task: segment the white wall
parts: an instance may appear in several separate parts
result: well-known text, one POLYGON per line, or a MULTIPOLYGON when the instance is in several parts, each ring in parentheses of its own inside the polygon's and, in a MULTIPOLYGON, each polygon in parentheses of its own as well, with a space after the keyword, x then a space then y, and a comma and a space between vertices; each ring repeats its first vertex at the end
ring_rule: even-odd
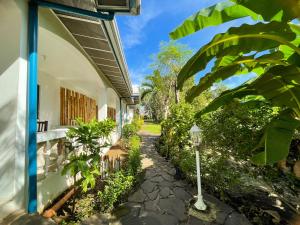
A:
MULTIPOLYGON (((26 157, 26 111, 27 87, 27 0, 1 0, 0 5, 0 47, 1 51, 0 58, 0 153, 1 160, 0 169, 0 219, 17 210, 26 208, 26 198, 27 194, 25 161, 26 157)), ((39 69, 38 82, 40 86, 40 120, 48 120, 50 129, 58 127, 60 119, 60 86, 66 87, 86 95, 97 100, 99 109, 99 119, 105 119, 107 114, 107 106, 114 107, 117 112, 117 123, 119 123, 120 114, 119 97, 100 77, 96 69, 84 55, 73 38, 64 27, 50 11, 44 9, 39 11, 39 69)), ((39 209, 41 210, 48 201, 64 191, 69 182, 57 172, 38 184, 39 209)), ((121 132, 116 132, 113 136, 114 143, 119 137, 121 132)))
MULTIPOLYGON (((76 91, 96 100, 98 105, 98 115, 100 120, 107 118, 107 107, 114 107, 117 111, 117 123, 119 123, 120 108, 119 103, 119 95, 103 81, 93 66, 78 49, 78 47, 70 35, 60 28, 63 26, 58 22, 56 17, 47 10, 41 10, 39 16, 40 16, 39 39, 39 77, 38 81, 40 86, 40 120, 45 120, 49 121, 49 129, 53 129, 59 127, 60 119, 60 87, 64 87, 76 91)), ((68 177, 62 176, 59 172, 49 174, 46 178, 38 182, 38 208, 39 212, 43 211, 44 207, 48 205, 51 201, 64 191, 72 182, 68 177)), ((112 143, 114 143, 120 138, 120 132, 114 132, 112 136, 112 143)))
POLYGON ((1 160, 0 167, 0 219, 14 211, 24 209, 25 205, 25 151, 26 110, 27 74, 27 2, 22 0, 9 1, 5 0, 0 2, 0 13, 1 17, 0 24, 0 47, 1 51, 0 58, 0 145, 0 156, 1 160))
POLYGON ((40 121, 44 121, 47 120, 48 122, 48 129, 53 129, 60 125, 60 81, 56 79, 52 76, 41 71, 39 71, 38 84, 39 84, 40 94, 39 117, 40 121))

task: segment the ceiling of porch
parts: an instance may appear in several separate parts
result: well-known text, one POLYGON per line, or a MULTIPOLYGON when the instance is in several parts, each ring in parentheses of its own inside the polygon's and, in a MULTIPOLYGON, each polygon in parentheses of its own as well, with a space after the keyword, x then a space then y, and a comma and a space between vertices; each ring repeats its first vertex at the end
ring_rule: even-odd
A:
MULTIPOLYGON (((82 47, 87 54, 91 59, 103 73, 111 83, 114 88, 119 94, 122 97, 131 97, 132 93, 132 87, 125 58, 124 55, 117 27, 115 21, 104 21, 97 19, 71 15, 55 11, 56 14, 60 20, 82 47)), ((85 1, 84 8, 92 10, 93 5, 89 1, 85 1)), ((50 0, 53 2, 60 2, 63 0, 50 0)))

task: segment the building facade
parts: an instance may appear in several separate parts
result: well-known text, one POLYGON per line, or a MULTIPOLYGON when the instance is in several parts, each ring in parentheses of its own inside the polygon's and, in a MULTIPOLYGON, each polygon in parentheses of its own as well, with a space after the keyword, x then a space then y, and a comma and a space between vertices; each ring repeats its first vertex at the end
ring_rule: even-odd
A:
MULTIPOLYGON (((133 116, 132 88, 117 26, 115 21, 105 21, 93 18, 84 17, 46 8, 39 7, 38 14, 38 69, 37 92, 37 117, 36 148, 37 168, 36 172, 37 180, 37 209, 40 213, 56 197, 73 183, 68 176, 61 176, 62 164, 68 152, 64 144, 65 136, 69 126, 74 126, 76 117, 80 117, 87 121, 93 118, 100 120, 111 118, 115 120, 117 124, 116 130, 112 136, 112 143, 116 142, 120 137, 123 124, 131 120, 133 116)), ((30 179, 28 168, 30 161, 28 143, 30 139, 28 129, 28 119, 31 113, 29 107, 29 49, 28 40, 29 2, 25 0, 2 0, 0 4, 0 29, 1 33, 0 40, 0 155, 0 218, 4 218, 10 214, 21 211, 27 212, 29 199, 30 179)))

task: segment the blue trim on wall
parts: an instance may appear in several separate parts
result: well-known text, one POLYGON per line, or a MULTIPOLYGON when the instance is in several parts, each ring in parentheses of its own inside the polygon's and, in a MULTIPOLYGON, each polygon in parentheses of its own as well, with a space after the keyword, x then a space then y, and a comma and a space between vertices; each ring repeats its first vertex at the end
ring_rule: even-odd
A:
POLYGON ((37 136, 36 138, 37 130, 37 88, 38 66, 38 57, 37 53, 38 41, 38 5, 32 0, 29 4, 29 11, 28 38, 28 57, 29 61, 28 80, 28 144, 28 181, 29 185, 28 189, 29 193, 28 202, 28 212, 33 213, 37 212, 37 136))
POLYGON ((60 4, 46 1, 44 0, 37 0, 38 5, 42 7, 48 8, 62 12, 69 13, 81 16, 85 16, 89 17, 96 18, 104 20, 113 20, 114 18, 114 12, 109 12, 105 13, 101 12, 95 12, 78 8, 60 4))

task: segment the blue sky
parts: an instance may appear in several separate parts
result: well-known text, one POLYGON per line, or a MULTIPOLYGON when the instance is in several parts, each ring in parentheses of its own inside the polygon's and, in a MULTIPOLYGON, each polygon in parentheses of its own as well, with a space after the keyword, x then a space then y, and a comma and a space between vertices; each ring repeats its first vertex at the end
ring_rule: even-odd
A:
MULTIPOLYGON (((142 8, 141 15, 135 17, 133 16, 118 16, 117 21, 125 53, 131 79, 134 85, 139 85, 143 80, 146 75, 151 74, 151 70, 149 68, 149 64, 151 64, 151 55, 158 53, 160 42, 165 41, 169 41, 169 32, 170 32, 179 25, 188 17, 200 9, 214 4, 221 1, 219 0, 144 0, 142 3, 142 8)), ((244 19, 239 21, 235 21, 218 27, 210 27, 194 34, 179 40, 180 43, 186 44, 194 51, 198 50, 201 46, 210 41, 215 34, 226 31, 229 26, 236 26, 249 20, 244 19)), ((242 77, 242 76, 231 78, 225 82, 228 86, 233 87, 245 81, 245 78, 249 78, 249 75, 242 77)))

